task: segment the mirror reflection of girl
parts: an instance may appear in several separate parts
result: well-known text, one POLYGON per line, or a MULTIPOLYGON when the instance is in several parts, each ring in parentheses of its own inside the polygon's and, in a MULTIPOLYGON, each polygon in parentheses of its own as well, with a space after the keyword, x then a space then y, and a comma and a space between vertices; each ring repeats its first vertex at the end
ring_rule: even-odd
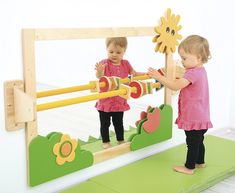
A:
POLYGON ((178 48, 179 55, 181 56, 183 66, 185 67, 186 71, 183 77, 175 81, 172 81, 163 76, 160 75, 158 71, 152 68, 149 68, 148 74, 153 78, 159 81, 159 82, 172 90, 179 90, 180 88, 180 93, 178 103, 178 118, 176 119, 176 123, 180 129, 184 130, 186 136, 187 152, 186 161, 183 166, 176 166, 173 168, 175 171, 187 174, 193 174, 195 167, 200 168, 205 167, 205 156, 204 135, 207 131, 207 129, 212 127, 212 124, 210 120, 209 97, 209 92, 207 74, 203 64, 207 62, 210 57, 209 45, 207 40, 201 36, 195 35, 191 35, 181 42, 178 48))
MULTIPOLYGON (((112 147, 110 141, 109 132, 109 128, 111 124, 111 119, 113 124, 116 136, 117 144, 121 144, 125 142, 124 137, 124 132, 123 119, 124 111, 130 110, 130 107, 125 99, 116 95, 115 97, 111 97, 103 99, 101 99, 96 103, 96 107, 99 113, 100 123, 100 131, 104 149, 112 147)), ((112 38, 107 38, 106 41, 107 59, 104 59, 97 63, 96 63, 95 67, 96 73, 96 77, 99 78, 102 76, 108 76, 106 77, 116 76, 122 78, 126 78, 130 75, 136 76, 138 75, 142 75, 145 73, 136 72, 131 65, 128 60, 124 60, 123 57, 127 48, 127 37, 114 37, 112 38)))

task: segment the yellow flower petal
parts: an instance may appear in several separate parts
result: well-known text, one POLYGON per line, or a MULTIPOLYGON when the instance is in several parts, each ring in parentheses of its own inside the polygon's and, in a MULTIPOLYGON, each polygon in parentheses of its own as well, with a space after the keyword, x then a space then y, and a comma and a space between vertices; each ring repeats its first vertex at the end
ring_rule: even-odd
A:
POLYGON ((77 140, 73 139, 71 139, 69 135, 65 134, 63 135, 62 136, 60 142, 55 144, 53 148, 53 152, 56 156, 56 162, 58 165, 62 165, 66 162, 70 162, 74 160, 76 155, 75 156, 75 151, 78 145, 78 144, 77 140), (67 149, 70 148, 72 149, 67 149), (61 152, 62 151, 64 152, 61 152))
POLYGON ((59 156, 57 156, 56 161, 57 164, 59 165, 63 165, 65 163, 65 159, 63 159, 59 156))
POLYGON ((70 140, 70 139, 69 135, 66 134, 61 137, 61 142, 63 142, 69 140, 70 140))
POLYGON ((53 153, 56 155, 60 154, 59 153, 60 145, 60 143, 56 143, 53 148, 53 153))
POLYGON ((75 152, 71 154, 69 155, 71 156, 67 157, 66 161, 70 162, 74 160, 75 158, 75 152))

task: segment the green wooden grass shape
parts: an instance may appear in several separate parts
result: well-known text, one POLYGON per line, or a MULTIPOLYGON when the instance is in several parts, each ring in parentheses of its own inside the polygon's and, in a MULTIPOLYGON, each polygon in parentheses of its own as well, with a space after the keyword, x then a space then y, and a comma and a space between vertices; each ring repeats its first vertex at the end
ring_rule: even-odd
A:
POLYGON ((48 181, 82 169, 91 166, 93 163, 93 155, 91 152, 81 149, 79 142, 77 147, 75 151, 75 159, 70 162, 66 162, 62 165, 58 165, 56 162, 56 157, 53 152, 53 148, 56 143, 60 142, 62 135, 61 133, 53 132, 44 137, 42 136, 38 136, 32 140, 29 146, 29 182, 30 186, 35 186, 48 181))
POLYGON ((172 138, 172 115, 173 117, 172 111, 172 107, 168 105, 162 105, 158 108, 150 108, 147 113, 147 117, 142 119, 138 124, 137 129, 137 133, 134 134, 127 140, 131 142, 130 146, 132 151, 136 150, 155 144, 166 140, 172 138), (144 130, 143 125, 147 120, 148 122, 149 115, 155 111, 153 110, 160 110, 160 122, 155 131, 154 131, 150 133, 145 131, 145 128, 144 130))

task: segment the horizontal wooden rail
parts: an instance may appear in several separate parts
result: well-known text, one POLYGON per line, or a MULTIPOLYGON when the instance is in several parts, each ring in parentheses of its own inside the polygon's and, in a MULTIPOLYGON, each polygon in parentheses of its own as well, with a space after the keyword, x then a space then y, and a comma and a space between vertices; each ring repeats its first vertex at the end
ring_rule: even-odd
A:
POLYGON ((96 152, 93 154, 94 158, 94 163, 98 163, 112 158, 116 157, 120 155, 122 155, 126 153, 131 152, 130 143, 131 142, 128 142, 121 144, 117 146, 115 146, 111 148, 106 149, 98 152, 96 152))
POLYGON ((41 104, 37 105, 37 111, 47 110, 50 109, 65 106, 81 103, 90 101, 94 100, 101 99, 109 97, 117 96, 126 94, 126 90, 122 89, 118 90, 116 90, 107 92, 92 94, 90 95, 73 98, 56 101, 43 104, 41 104))
MULTIPOLYGON (((90 95, 73 98, 66 99, 42 104, 38 104, 37 107, 37 111, 41 111, 50 109, 55 108, 71 105, 81 103, 90 101, 95 100, 111 97, 118 96, 126 95, 127 94, 127 90, 125 89, 118 89, 120 90, 115 90, 107 92, 92 94, 90 95)), ((161 86, 162 85, 158 82, 159 83, 152 83, 152 88, 160 88, 161 86)), ((132 87, 130 88, 132 93, 134 92, 135 94, 136 90, 136 87, 132 87)))
MULTIPOLYGON (((70 93, 84 90, 95 89, 96 86, 93 81, 93 83, 91 83, 83 85, 70 87, 64 88, 54 89, 45 91, 37 92, 37 98, 39 98, 51 96, 62 94, 70 93)), ((132 80, 144 80, 149 79, 151 78, 147 75, 143 75, 141 76, 137 76, 132 78, 132 80)), ((124 78, 126 79, 121 79, 121 83, 126 84, 130 82, 130 79, 128 78, 124 78)), ((101 82, 99 85, 101 88, 105 86, 105 83, 101 82)))
POLYGON ((77 86, 62 88, 49 90, 45 91, 37 92, 37 98, 39 98, 51 96, 62 94, 70 93, 84 90, 95 89, 95 86, 97 85, 93 84, 90 83, 88 84, 77 86))
POLYGON ((80 29, 72 28, 68 28, 46 29, 34 29, 35 35, 35 39, 36 41, 43 40, 60 40, 79 39, 98 38, 115 37, 119 37, 128 36, 126 37, 133 36, 154 36, 155 34, 154 27, 119 27, 115 28, 78 28, 80 29))

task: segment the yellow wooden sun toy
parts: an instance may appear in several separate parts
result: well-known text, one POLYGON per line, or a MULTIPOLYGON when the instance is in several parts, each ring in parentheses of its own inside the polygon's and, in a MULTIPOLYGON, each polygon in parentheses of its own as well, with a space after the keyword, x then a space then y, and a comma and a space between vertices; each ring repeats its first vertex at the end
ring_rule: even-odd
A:
POLYGON ((171 9, 167 9, 167 13, 166 17, 161 17, 161 24, 158 26, 154 28, 154 29, 157 34, 153 39, 154 40, 152 41, 157 43, 155 50, 156 52, 158 51, 162 53, 164 53, 175 52, 177 44, 178 46, 179 44, 178 40, 179 40, 183 37, 177 32, 183 27, 180 25, 178 25, 179 19, 180 21, 180 17, 179 15, 175 16, 174 14, 171 14, 171 9))

